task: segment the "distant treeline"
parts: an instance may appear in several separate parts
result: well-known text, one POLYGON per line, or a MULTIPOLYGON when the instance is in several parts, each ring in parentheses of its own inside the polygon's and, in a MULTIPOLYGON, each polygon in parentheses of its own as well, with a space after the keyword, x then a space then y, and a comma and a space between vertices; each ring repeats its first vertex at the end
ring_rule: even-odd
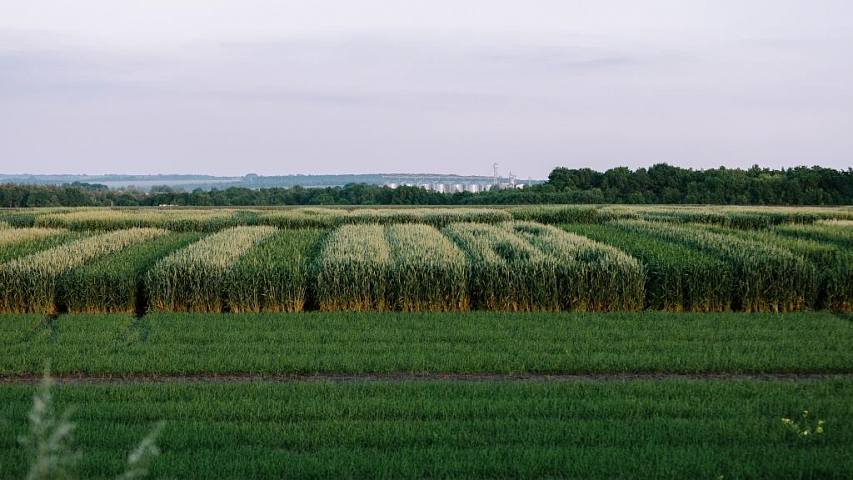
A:
POLYGON ((10 184, 0 185, 0 207, 88 206, 153 206, 166 204, 188 206, 307 205, 433 205, 583 203, 772 205, 853 205, 853 168, 841 171, 819 167, 800 167, 778 170, 762 169, 757 166, 747 170, 722 168, 709 170, 693 170, 659 164, 646 169, 613 168, 602 173, 589 169, 556 168, 551 173, 547 182, 520 190, 500 190, 478 193, 443 194, 414 187, 401 187, 394 189, 378 185, 352 184, 341 187, 315 188, 229 188, 221 190, 182 192, 164 186, 147 193, 130 190, 111 190, 102 185, 76 183, 58 186, 22 185, 10 184))

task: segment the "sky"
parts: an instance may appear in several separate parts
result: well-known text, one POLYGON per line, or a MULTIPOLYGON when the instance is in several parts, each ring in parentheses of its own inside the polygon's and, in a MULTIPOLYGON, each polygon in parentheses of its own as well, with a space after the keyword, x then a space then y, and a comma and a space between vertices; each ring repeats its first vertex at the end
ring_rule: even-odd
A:
POLYGON ((410 172, 490 174, 493 162, 523 178, 543 178, 556 166, 603 170, 617 166, 642 167, 662 162, 692 168, 817 165, 842 169, 853 167, 853 5, 849 0, 589 0, 427 0, 232 0, 0 0, 0 173, 190 173, 211 175, 410 172))

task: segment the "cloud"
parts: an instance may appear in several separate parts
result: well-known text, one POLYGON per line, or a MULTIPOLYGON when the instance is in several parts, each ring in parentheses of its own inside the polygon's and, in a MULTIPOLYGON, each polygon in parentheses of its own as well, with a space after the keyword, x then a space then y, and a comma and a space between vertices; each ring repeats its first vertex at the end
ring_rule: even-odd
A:
POLYGON ((57 33, 0 31, 0 99, 5 109, 0 121, 0 171, 14 171, 13 159, 44 171, 175 171, 238 174, 251 170, 267 173, 425 170, 480 174, 494 160, 524 176, 542 177, 555 165, 606 167, 621 164, 636 166, 662 161, 694 167, 761 163, 776 166, 806 161, 838 166, 849 165, 853 107, 852 64, 839 42, 757 32, 749 38, 649 35, 639 42, 616 31, 600 35, 567 34, 534 38, 494 32, 319 32, 254 38, 220 38, 133 47, 70 40, 57 33))

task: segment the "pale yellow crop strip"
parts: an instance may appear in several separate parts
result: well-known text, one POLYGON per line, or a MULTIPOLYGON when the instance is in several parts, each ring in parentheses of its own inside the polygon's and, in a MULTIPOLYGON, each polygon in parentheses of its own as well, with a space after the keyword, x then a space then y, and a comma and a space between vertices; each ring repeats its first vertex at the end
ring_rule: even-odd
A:
POLYGON ((432 311, 463 310, 469 308, 469 300, 467 292, 467 262, 463 252, 447 238, 433 227, 421 224, 400 224, 385 226, 385 237, 392 253, 392 265, 388 273, 390 298, 395 310, 412 311, 432 311))
POLYGON ((202 225, 206 222, 213 222, 227 220, 234 214, 234 209, 213 209, 209 210, 187 209, 118 209, 93 208, 95 209, 80 209, 67 212, 48 214, 38 216, 35 222, 36 226, 69 228, 77 230, 113 230, 119 228, 142 227, 175 228, 182 230, 182 225, 202 225))
POLYGON ((642 267, 638 260, 615 248, 549 225, 544 225, 533 222, 509 222, 501 225, 506 229, 524 238, 544 253, 557 259, 557 278, 562 309, 606 311, 615 310, 637 310, 642 308, 644 299, 644 276, 642 267))
POLYGON ((144 228, 114 231, 64 244, 0 265, 0 310, 10 312, 27 312, 52 313, 56 308, 57 283, 61 275, 97 257, 119 251, 133 244, 142 242, 166 234, 166 230, 144 228))
POLYGON ((387 283, 385 276, 392 263, 390 250, 384 235, 383 227, 375 224, 354 224, 342 226, 334 231, 327 237, 320 255, 315 264, 315 292, 320 310, 386 310, 392 308, 386 299, 387 283))
POLYGON ((823 220, 816 222, 817 224, 831 226, 848 228, 853 229, 853 220, 833 219, 829 220, 823 220))
POLYGON ((339 221, 347 223, 380 223, 384 224, 399 223, 424 223, 432 225, 445 225, 452 222, 463 222, 474 221, 488 223, 494 223, 511 219, 511 213, 499 209, 489 208, 425 208, 396 208, 374 209, 361 208, 352 211, 339 221))
POLYGON ((245 226, 228 228, 172 254, 161 260, 146 275, 146 285, 149 292, 151 307, 156 310, 197 311, 222 311, 224 307, 224 291, 228 277, 227 272, 243 255, 253 247, 276 233, 279 229, 269 226, 245 226))
POLYGON ((558 263, 554 257, 547 255, 507 229, 498 226, 474 223, 459 223, 450 225, 443 230, 444 234, 456 243, 467 255, 469 267, 469 293, 476 308, 486 310, 528 311, 533 310, 556 310, 560 309, 556 274, 558 263))
POLYGON ((64 229, 40 228, 20 228, 16 229, 8 228, 6 229, 0 229, 0 247, 13 244, 51 237, 68 232, 64 229))

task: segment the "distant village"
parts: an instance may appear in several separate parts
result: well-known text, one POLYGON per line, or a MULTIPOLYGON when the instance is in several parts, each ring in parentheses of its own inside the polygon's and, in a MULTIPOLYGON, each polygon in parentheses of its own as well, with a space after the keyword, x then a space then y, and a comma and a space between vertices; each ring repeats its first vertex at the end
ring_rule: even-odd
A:
POLYGON ((492 178, 487 180, 481 180, 462 183, 453 183, 431 182, 422 183, 408 182, 403 183, 391 182, 387 182, 383 185, 394 190, 400 186, 413 187, 419 187, 429 191, 441 193, 459 193, 463 192, 476 193, 485 192, 494 190, 523 189, 527 185, 524 183, 518 183, 515 175, 510 172, 506 180, 498 175, 497 164, 493 165, 494 174, 492 178))

